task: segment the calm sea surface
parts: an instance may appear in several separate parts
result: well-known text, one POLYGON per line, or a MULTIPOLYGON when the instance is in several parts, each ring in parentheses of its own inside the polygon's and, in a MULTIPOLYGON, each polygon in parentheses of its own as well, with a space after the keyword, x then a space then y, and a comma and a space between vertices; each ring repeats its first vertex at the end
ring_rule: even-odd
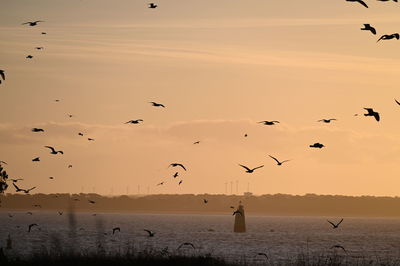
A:
MULTIPOLYGON (((265 262, 265 257, 255 256, 259 252, 266 252, 270 259, 276 261, 294 257, 301 253, 316 254, 328 254, 335 252, 330 247, 337 244, 344 246, 348 253, 343 255, 354 257, 369 257, 396 258, 400 257, 400 219, 379 219, 345 218, 340 228, 333 230, 326 221, 327 217, 291 217, 246 216, 247 233, 232 233, 234 218, 230 215, 185 215, 149 214, 119 214, 101 213, 94 216, 89 213, 77 213, 72 217, 65 213, 61 215, 55 212, 34 212, 32 216, 24 212, 10 212, 14 217, 9 217, 8 213, 0 213, 0 246, 5 247, 6 239, 9 233, 13 241, 13 249, 8 253, 14 255, 27 255, 45 248, 64 248, 75 247, 80 250, 95 251, 99 243, 109 252, 125 251, 128 247, 133 248, 137 251, 146 250, 160 251, 167 247, 170 252, 187 254, 210 254, 216 257, 221 257, 230 261, 242 261, 258 263, 265 262), (177 250, 178 246, 184 242, 190 242, 194 244, 195 250, 188 247, 177 250), (142 229, 150 229, 156 233, 154 237, 149 237, 142 229), (29 223, 36 223, 40 226, 35 227, 28 233, 28 227, 29 223), (112 227, 121 227, 121 232, 112 233, 112 227)), ((327 218, 338 222, 341 218, 327 218)))

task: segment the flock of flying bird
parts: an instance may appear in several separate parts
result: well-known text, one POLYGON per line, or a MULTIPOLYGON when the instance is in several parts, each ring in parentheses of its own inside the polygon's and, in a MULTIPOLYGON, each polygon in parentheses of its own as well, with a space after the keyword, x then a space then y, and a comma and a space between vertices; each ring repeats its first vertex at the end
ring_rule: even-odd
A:
MULTIPOLYGON (((27 194, 37 187, 26 189, 20 187, 15 183, 24 179, 18 178, 20 179, 10 179, 12 182, 16 192, 22 192, 27 194)), ((368 112, 363 115, 374 117, 376 121, 380 122, 380 114, 371 108, 363 108, 368 112)), ((394 33, 390 34, 383 34, 377 41, 397 39, 398 41, 400 37, 398 33, 394 33)), ((263 165, 252 168, 241 164, 238 165, 246 171, 244 172, 251 174, 256 170, 265 166, 263 165)), ((364 24, 364 27, 360 30, 372 32, 373 36, 377 34, 377 29, 369 24, 364 24)), ((58 150, 51 146, 43 146, 50 150, 50 154, 55 155, 59 154, 63 155, 65 153, 61 150, 58 150)), ((259 123, 268 126, 272 126, 280 123, 279 121, 275 120, 270 121, 266 120, 258 122, 259 123)), ((272 159, 273 159, 279 167, 291 160, 282 160, 282 161, 271 155, 267 155, 272 159)), ((34 21, 29 21, 21 24, 23 25, 35 26, 45 21, 39 20, 34 21)), ((188 169, 181 163, 172 163, 167 167, 178 167, 185 171, 188 169)), ((127 124, 139 124, 143 122, 143 119, 132 119, 124 123, 127 124)), ((335 229, 339 228, 339 226, 343 221, 343 217, 338 223, 334 223, 328 220, 327 222, 335 229)), ((326 146, 318 142, 310 145, 308 147, 321 149, 326 146)), ((356 2, 367 8, 369 6, 362 0, 345 0, 348 2, 356 2)), ((6 80, 5 70, 0 70, 0 84, 6 80)), ((323 119, 316 121, 328 124, 338 119, 332 118, 327 119, 323 119)), ((153 102, 148 102, 154 107, 167 108, 163 104, 151 101, 153 102)), ((186 242, 181 244, 178 248, 179 249, 185 246, 189 246, 195 249, 195 247, 192 243, 186 242)), ((32 128, 31 132, 38 133, 45 132, 45 130, 41 128, 32 128)), ((32 228, 39 226, 36 223, 28 224, 28 232, 31 232, 32 228)), ((330 248, 333 249, 341 249, 345 252, 347 252, 343 246, 339 245, 335 245, 330 248)), ((148 233, 148 237, 154 237, 155 232, 147 229, 143 230, 148 233)), ((114 227, 112 230, 112 234, 122 231, 120 227, 114 227)), ((154 9, 158 7, 158 5, 154 3, 149 3, 148 8, 154 9)), ((238 210, 234 210, 233 215, 244 215, 238 210)), ((256 254, 268 258, 267 253, 261 252, 256 254)), ((40 162, 40 157, 37 157, 31 160, 35 162, 40 162)), ((43 50, 45 47, 40 46, 34 48, 37 50, 43 50)), ((175 172, 172 177, 175 178, 179 176, 179 172, 175 172)), ((32 59, 33 55, 27 55, 26 59, 32 59)), ((157 186, 165 184, 165 180, 156 185, 157 186)), ((87 200, 91 204, 95 204, 96 202, 92 200, 87 200)), ((168 248, 165 248, 162 253, 168 253, 168 248)), ((208 199, 203 199, 204 204, 208 203, 208 199)), ((78 136, 84 136, 84 134, 79 131, 78 136)), ((392 1, 390 0, 376 0, 383 2, 392 1)), ((94 138, 88 138, 88 141, 94 141, 94 138)), ((400 106, 400 102, 395 99, 395 102, 400 106)), ((68 117, 72 118, 74 116, 69 113, 68 117)), ((197 141, 192 144, 200 144, 200 141, 197 141)), ((42 207, 35 203, 34 207, 42 207)), ((0 160, 0 163, 7 164, 6 162, 0 160)), ((178 185, 182 184, 183 180, 180 180, 178 185)), ((58 212, 59 216, 63 214, 63 212, 58 212)), ((68 169, 72 167, 72 165, 68 165, 68 169)), ((44 35, 47 32, 40 32, 44 35)), ((13 217, 10 213, 8 217, 13 217)), ((398 0, 393 0, 394 2, 398 2, 398 0)), ((235 209, 232 205, 230 208, 235 209)), ((28 214, 33 215, 29 211, 28 214)), ((57 99, 56 102, 61 101, 57 99)), ((248 136, 246 133, 244 137, 248 136)), ((52 180, 54 177, 50 177, 52 180)))

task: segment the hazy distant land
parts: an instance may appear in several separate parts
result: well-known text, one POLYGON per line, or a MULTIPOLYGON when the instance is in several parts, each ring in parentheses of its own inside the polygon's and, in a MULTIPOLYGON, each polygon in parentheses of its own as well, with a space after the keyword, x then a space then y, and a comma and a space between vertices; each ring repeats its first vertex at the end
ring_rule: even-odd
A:
POLYGON ((195 195, 191 194, 181 195, 161 195, 103 196, 96 194, 82 194, 35 194, 31 195, 13 194, 0 195, 1 203, 0 211, 23 211, 27 210, 46 211, 66 211, 73 205, 74 211, 87 212, 128 212, 143 213, 147 212, 154 213, 189 213, 228 214, 233 213, 229 206, 237 206, 238 202, 242 201, 245 207, 246 214, 280 216, 302 216, 379 217, 400 217, 400 197, 383 197, 363 196, 359 197, 332 195, 321 195, 309 194, 302 196, 280 194, 255 196, 223 195, 213 195, 205 194, 195 195), (208 203, 204 204, 202 199, 207 199, 208 203), (89 199, 96 202, 93 204, 89 203, 89 199))

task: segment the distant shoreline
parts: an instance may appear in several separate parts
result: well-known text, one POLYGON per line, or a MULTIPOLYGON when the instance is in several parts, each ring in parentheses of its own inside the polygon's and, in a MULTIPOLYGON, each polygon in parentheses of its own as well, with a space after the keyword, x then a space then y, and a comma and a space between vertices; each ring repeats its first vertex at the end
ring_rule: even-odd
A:
POLYGON ((202 194, 198 195, 189 194, 185 195, 159 195, 137 196, 123 196, 107 197, 92 193, 88 194, 13 194, 0 195, 1 204, 0 212, 21 211, 66 211, 72 209, 77 212, 104 213, 183 214, 200 214, 223 215, 232 213, 232 207, 236 207, 240 200, 244 204, 246 215, 259 216, 294 216, 351 217, 400 218, 400 198, 364 196, 360 197, 320 195, 310 194, 303 196, 286 195, 282 194, 257 196, 217 195, 202 194), (209 201, 206 205, 203 201, 204 197, 209 201))

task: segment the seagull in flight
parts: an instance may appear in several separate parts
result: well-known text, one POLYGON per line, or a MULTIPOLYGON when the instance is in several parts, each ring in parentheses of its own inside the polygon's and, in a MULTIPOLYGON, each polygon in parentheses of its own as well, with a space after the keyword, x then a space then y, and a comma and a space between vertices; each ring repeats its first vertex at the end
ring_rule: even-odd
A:
POLYGON ((35 47, 36 50, 44 50, 44 47, 35 47))
POLYGON ((233 212, 232 216, 234 216, 236 214, 241 214, 239 215, 243 216, 242 212, 238 210, 237 210, 233 212))
POLYGON ((90 138, 88 138, 88 141, 94 141, 96 139, 90 138))
POLYGON ((158 182, 157 186, 163 185, 164 183, 164 181, 159 183, 158 182))
POLYGON ((26 59, 32 59, 34 57, 32 55, 28 55, 27 57, 26 55, 26 59))
POLYGON ((93 204, 97 203, 96 202, 92 200, 88 200, 89 203, 93 204))
POLYGON ((208 202, 208 200, 207 199, 203 199, 204 204, 207 204, 208 202))
POLYGON ((31 131, 34 132, 44 132, 44 129, 38 128, 32 128, 31 131))
POLYGON ((154 3, 149 3, 148 6, 148 8, 152 8, 153 9, 157 8, 158 5, 154 3))
POLYGON ((13 181, 13 185, 15 188, 17 193, 18 192, 23 192, 27 194, 32 190, 36 188, 37 187, 33 187, 29 189, 25 189, 19 188, 13 181))
POLYGON ((116 231, 120 232, 120 230, 121 232, 120 227, 116 227, 112 229, 113 235, 114 235, 116 231))
POLYGON ((332 118, 330 119, 322 119, 317 121, 317 122, 330 123, 332 121, 336 121, 337 119, 332 118))
POLYGON ((184 165, 180 163, 172 163, 168 166, 170 167, 170 166, 174 167, 178 167, 178 166, 185 170, 186 172, 186 169, 184 165))
POLYGON ((72 165, 68 165, 68 168, 72 168, 73 166, 72 165))
POLYGON ((345 1, 352 2, 357 2, 364 6, 364 7, 368 8, 368 6, 364 1, 360 0, 347 0, 345 1))
POLYGON ((149 237, 154 237, 155 233, 150 230, 145 229, 143 230, 147 232, 149 237))
POLYGON ((399 33, 392 33, 394 34, 387 35, 383 35, 376 41, 379 42, 381 40, 388 40, 395 39, 399 40, 400 38, 400 37, 399 33))
POLYGON ((265 125, 275 125, 277 123, 281 123, 278 121, 261 121, 257 123, 261 123, 265 125))
POLYGON ((239 164, 239 166, 244 167, 242 168, 246 169, 246 173, 253 173, 254 171, 254 170, 264 167, 264 165, 259 166, 255 168, 251 169, 244 165, 239 164))
POLYGON ((173 178, 175 178, 179 176, 179 173, 177 171, 173 176, 173 178))
POLYGON ((156 107, 160 107, 167 108, 162 104, 154 102, 148 102, 152 104, 152 106, 156 107))
POLYGON ((180 180, 178 184, 179 185, 181 185, 183 181, 184 180, 180 180))
POLYGON ((343 246, 339 245, 334 245, 330 248, 333 249, 341 249, 346 253, 348 252, 346 250, 343 246))
POLYGON ((34 162, 39 162, 40 161, 40 157, 37 157, 31 160, 34 162))
POLYGON ((53 147, 49 146, 45 146, 43 147, 47 148, 51 150, 50 154, 55 154, 55 155, 59 153, 62 154, 64 154, 63 151, 59 150, 61 151, 56 151, 53 147))
POLYGON ((77 134, 80 136, 84 136, 84 134, 80 132, 77 134))
POLYGON ((194 250, 195 248, 195 247, 192 243, 186 242, 184 243, 183 243, 177 248, 179 249, 183 247, 184 246, 191 246, 194 250))
POLYGON ((308 147, 314 148, 318 148, 320 149, 326 146, 322 145, 324 144, 319 143, 315 143, 311 145, 308 147))
POLYGON ((126 124, 139 124, 139 123, 144 121, 142 119, 139 119, 135 120, 131 120, 127 122, 124 123, 126 124))
POLYGON ((30 26, 35 26, 39 24, 37 23, 43 22, 45 21, 41 21, 40 20, 36 21, 32 21, 31 23, 31 21, 20 24, 23 25, 28 24, 30 26))
POLYGON ((58 213, 60 216, 63 215, 63 214, 64 213, 59 211, 58 213))
POLYGON ((31 232, 32 227, 37 226, 39 225, 35 223, 32 224, 28 225, 28 232, 31 232))
POLYGON ((192 144, 200 144, 200 141, 197 141, 192 144))
POLYGON ((343 218, 336 224, 335 224, 332 222, 328 220, 326 221, 331 224, 333 228, 334 229, 338 228, 341 223, 342 223, 344 219, 343 218))
POLYGON ((399 101, 395 99, 395 101, 399 106, 400 104, 400 102, 399 101))
POLYGON ((263 256, 267 258, 268 259, 269 259, 268 255, 266 253, 260 252, 256 254, 259 256, 263 256))
POLYGON ((286 162, 291 161, 289 160, 279 161, 278 159, 270 155, 268 156, 270 157, 277 162, 278 167, 279 166, 286 162))
POLYGON ((379 122, 380 120, 380 116, 378 112, 376 112, 371 108, 363 108, 369 113, 363 115, 366 116, 373 116, 376 120, 377 121, 379 122))
POLYGON ((373 34, 376 35, 376 29, 369 24, 364 24, 364 28, 361 28, 361 30, 369 31, 373 34))

